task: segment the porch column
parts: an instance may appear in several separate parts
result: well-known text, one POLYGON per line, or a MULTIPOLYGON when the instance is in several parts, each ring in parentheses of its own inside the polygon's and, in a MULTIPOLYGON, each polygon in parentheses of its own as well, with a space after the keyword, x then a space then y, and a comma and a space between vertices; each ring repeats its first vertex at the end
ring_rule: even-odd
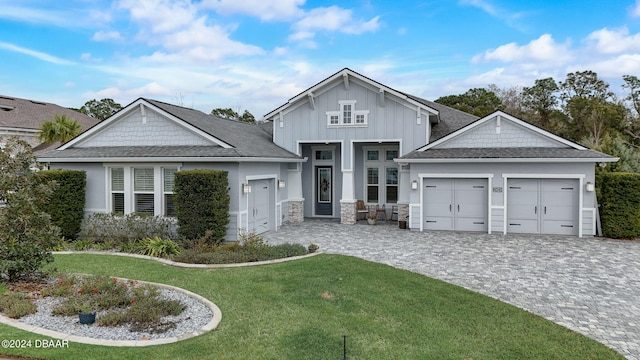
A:
POLYGON ((356 224, 356 203, 354 187, 355 187, 354 176, 353 170, 347 170, 342 172, 342 197, 340 201, 341 207, 341 223, 346 224, 356 224))
POLYGON ((300 164, 297 164, 296 169, 289 169, 287 182, 288 194, 288 219, 290 223, 299 223, 304 221, 304 200, 302 192, 302 172, 300 164))
POLYGON ((400 164, 399 174, 398 189, 398 220, 401 221, 407 220, 407 217, 409 214, 410 192, 412 191, 411 186, 411 182, 409 165, 404 165, 400 164))

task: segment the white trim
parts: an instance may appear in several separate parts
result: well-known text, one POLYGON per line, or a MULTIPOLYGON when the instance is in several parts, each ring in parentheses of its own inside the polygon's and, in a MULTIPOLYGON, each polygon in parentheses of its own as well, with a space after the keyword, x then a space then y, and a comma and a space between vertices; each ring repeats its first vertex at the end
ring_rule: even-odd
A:
POLYGON ((133 169, 153 169, 154 183, 154 189, 152 193, 154 196, 154 216, 165 216, 164 211, 164 196, 166 193, 164 190, 164 175, 162 170, 168 168, 180 171, 183 165, 182 163, 154 163, 147 162, 143 163, 103 163, 105 178, 105 198, 106 212, 111 213, 113 208, 111 185, 111 169, 116 168, 123 168, 124 172, 124 194, 125 200, 124 215, 135 212, 135 193, 142 193, 134 191, 134 174, 133 169))
MULTIPOLYGON (((336 187, 335 185, 336 171, 335 161, 336 145, 310 145, 312 163, 311 166, 312 188, 312 217, 329 218, 333 218, 336 212, 336 200, 337 198, 335 193, 336 187), (316 183, 317 179, 316 166, 331 166, 331 195, 332 199, 331 204, 331 215, 316 215, 316 199, 317 185, 316 183), (323 150, 330 150, 332 154, 331 160, 316 160, 315 155, 315 151, 321 151, 323 150)), ((341 145, 341 156, 342 158, 343 149, 341 145)))
POLYGON ((419 204, 420 210, 420 231, 424 231, 424 203, 423 205, 424 197, 424 179, 437 178, 458 179, 456 178, 465 179, 473 178, 476 179, 487 179, 487 198, 488 202, 487 217, 487 233, 492 234, 492 213, 491 209, 492 205, 491 197, 492 191, 492 180, 495 174, 491 173, 438 173, 432 174, 418 173, 420 192, 419 196, 420 196, 419 204))
MULTIPOLYGON (((279 228, 277 216, 278 190, 277 182, 278 174, 265 174, 263 175, 249 175, 245 176, 245 183, 248 183, 249 181, 266 180, 273 180, 274 202, 273 210, 274 222, 275 227, 273 231, 278 231, 279 228)), ((246 194, 245 212, 247 213, 246 220, 246 225, 245 229, 249 230, 249 218, 248 214, 249 200, 250 194, 246 194)), ((239 183, 239 188, 243 187, 239 183)), ((237 230, 240 231, 240 229, 237 230)))
POLYGON ((116 162, 139 163, 175 162, 278 162, 283 163, 306 162, 306 158, 301 159, 285 158, 273 158, 251 157, 123 157, 110 157, 78 158, 38 158, 38 161, 46 163, 75 163, 98 162, 116 162))
POLYGON ((329 128, 354 127, 368 127, 368 118, 369 110, 356 110, 356 100, 339 100, 338 103, 339 110, 335 111, 331 110, 324 113, 326 114, 327 126, 329 128), (351 105, 351 120, 349 123, 345 123, 344 120, 345 105, 351 105), (360 123, 356 122, 357 116, 364 116, 364 122, 360 123), (331 122, 331 118, 336 116, 338 117, 338 122, 334 124, 331 122))
POLYGON ((398 159, 397 162, 406 163, 511 163, 515 162, 520 163, 587 163, 610 162, 617 162, 620 158, 438 158, 436 159, 432 158, 422 159, 398 159))
POLYGON ((424 151, 444 143, 469 131, 497 117, 502 117, 530 130, 542 136, 549 138, 572 148, 580 150, 586 150, 587 148, 563 138, 562 138, 547 131, 525 122, 501 111, 496 111, 446 136, 418 149, 417 151, 424 151))
MULTIPOLYGON (((344 168, 345 165, 344 158, 341 165, 343 171, 354 171, 355 153, 355 143, 371 143, 372 147, 377 145, 382 147, 387 146, 393 146, 393 143, 397 143, 399 157, 403 155, 403 145, 402 147, 403 139, 350 139, 351 152, 350 161, 350 168, 344 168)), ((398 162, 396 158, 393 162, 398 162)), ((364 145, 363 148, 366 146, 368 145, 364 145)))
POLYGON ((288 100, 287 102, 276 109, 268 113, 264 117, 265 119, 269 119, 276 114, 292 106, 297 102, 306 98, 308 92, 313 92, 316 97, 321 94, 317 90, 328 85, 337 80, 344 81, 344 76, 350 76, 363 82, 378 90, 376 91, 385 90, 385 95, 390 94, 405 101, 413 106, 417 106, 432 114, 437 115, 439 114, 438 110, 416 101, 404 94, 371 79, 365 77, 347 68, 345 68, 304 91, 288 100))
POLYGON ((503 180, 503 201, 504 201, 503 205, 505 209, 503 216, 504 226, 503 232, 507 235, 508 211, 507 201, 508 195, 508 179, 512 178, 517 179, 517 178, 542 179, 573 179, 579 181, 578 192, 579 197, 578 202, 578 237, 583 237, 583 221, 582 217, 584 196, 584 181, 587 175, 583 174, 550 174, 546 173, 538 174, 510 174, 506 173, 502 174, 503 180))
POLYGON ((199 129, 179 118, 169 113, 141 98, 139 99, 128 105, 117 113, 86 131, 75 138, 59 147, 57 150, 64 150, 87 141, 96 134, 107 128, 113 123, 135 111, 139 110, 140 107, 145 106, 157 112, 168 119, 185 128, 224 148, 229 149, 234 147, 206 132, 199 129))

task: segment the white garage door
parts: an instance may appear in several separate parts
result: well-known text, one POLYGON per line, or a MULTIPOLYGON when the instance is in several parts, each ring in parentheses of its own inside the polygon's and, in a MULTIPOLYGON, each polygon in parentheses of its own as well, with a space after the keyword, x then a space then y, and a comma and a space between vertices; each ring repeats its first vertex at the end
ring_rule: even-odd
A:
POLYGON ((248 227, 248 231, 258 234, 262 233, 270 229, 270 212, 272 208, 270 205, 270 184, 269 180, 255 180, 249 182, 253 191, 249 195, 249 199, 248 218, 249 222, 248 227))
POLYGON ((508 183, 507 206, 507 233, 530 233, 578 235, 578 217, 579 185, 578 180, 570 179, 509 179, 508 183))
POLYGON ((487 215, 488 211, 487 179, 425 179, 423 195, 424 221, 424 229, 433 230, 488 231, 487 215))

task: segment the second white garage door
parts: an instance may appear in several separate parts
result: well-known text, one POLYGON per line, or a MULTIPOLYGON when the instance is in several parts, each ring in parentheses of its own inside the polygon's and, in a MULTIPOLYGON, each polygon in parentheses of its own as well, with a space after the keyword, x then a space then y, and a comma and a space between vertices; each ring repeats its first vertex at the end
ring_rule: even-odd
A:
POLYGON ((429 179, 424 180, 423 202, 424 216, 424 229, 433 230, 488 231, 488 226, 487 216, 488 212, 488 185, 486 179, 429 179))
POLYGON ((572 179, 509 179, 508 183, 507 206, 507 233, 528 233, 578 235, 578 195, 579 185, 578 180, 572 179))

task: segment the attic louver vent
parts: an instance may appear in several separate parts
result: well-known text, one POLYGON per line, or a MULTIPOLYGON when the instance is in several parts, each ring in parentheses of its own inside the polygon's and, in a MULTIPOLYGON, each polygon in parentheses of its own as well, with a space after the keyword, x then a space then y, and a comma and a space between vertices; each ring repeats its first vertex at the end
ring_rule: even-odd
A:
POLYGON ((8 111, 6 112, 11 111, 15 109, 15 107, 6 105, 1 105, 0 103, 0 110, 6 111, 8 111))
POLYGON ((36 101, 30 100, 31 103, 41 105, 48 105, 45 103, 36 101))
POLYGON ((2 96, 0 96, 0 99, 4 99, 14 101, 16 100, 13 98, 2 96))

